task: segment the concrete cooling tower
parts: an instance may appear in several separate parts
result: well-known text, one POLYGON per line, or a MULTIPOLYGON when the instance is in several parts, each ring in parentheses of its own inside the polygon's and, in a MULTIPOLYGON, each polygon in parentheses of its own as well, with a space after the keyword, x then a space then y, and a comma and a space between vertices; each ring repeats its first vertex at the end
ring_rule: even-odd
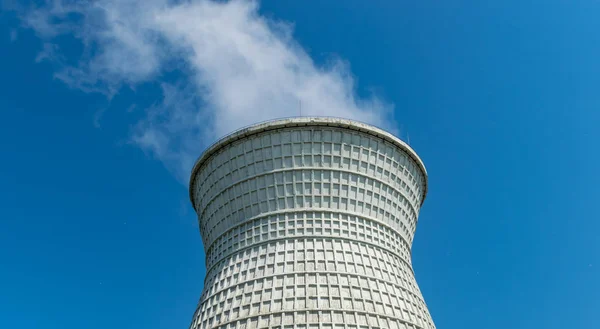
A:
POLYGON ((411 263, 411 248, 419 212, 427 192, 427 174, 423 163, 413 149, 392 134, 369 125, 345 119, 303 117, 261 123, 230 134, 207 149, 194 166, 189 187, 191 201, 196 212, 205 249, 207 270, 203 292, 192 320, 191 329, 246 329, 269 328, 287 329, 436 328, 415 279, 411 263))

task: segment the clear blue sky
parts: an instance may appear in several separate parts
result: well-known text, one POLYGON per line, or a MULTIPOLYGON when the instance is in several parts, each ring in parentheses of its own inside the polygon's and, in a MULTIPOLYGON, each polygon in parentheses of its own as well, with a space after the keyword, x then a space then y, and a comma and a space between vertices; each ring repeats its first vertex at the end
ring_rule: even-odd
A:
MULTIPOLYGON (((261 14, 294 23, 294 36, 319 65, 335 54, 347 60, 360 85, 359 94, 373 88, 395 107, 395 116, 429 170, 430 190, 420 216, 413 251, 413 262, 419 284, 438 328, 485 329, 526 328, 600 328, 600 212, 598 206, 600 175, 600 3, 592 1, 342 1, 262 1, 261 14)), ((44 45, 30 29, 24 28, 14 12, 5 11, 0 17, 0 146, 0 322, 4 328, 97 329, 166 329, 187 328, 201 292, 205 268, 201 241, 186 189, 152 154, 128 142, 131 126, 144 115, 144 108, 157 101, 157 83, 149 83, 132 90, 125 88, 110 100, 103 95, 70 88, 53 76, 57 68, 50 62, 35 62, 44 45)), ((58 40, 63 48, 78 47, 72 40, 58 40)))

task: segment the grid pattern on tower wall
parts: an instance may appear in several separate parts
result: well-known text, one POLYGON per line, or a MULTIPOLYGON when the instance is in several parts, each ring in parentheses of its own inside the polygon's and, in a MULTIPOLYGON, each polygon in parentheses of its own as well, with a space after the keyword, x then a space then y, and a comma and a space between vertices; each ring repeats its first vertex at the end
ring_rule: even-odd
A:
POLYGON ((200 214, 204 224, 204 234, 206 246, 209 250, 215 239, 233 226, 248 219, 262 214, 295 209, 328 209, 358 214, 378 220, 393 228, 407 241, 411 241, 412 234, 411 228, 417 217, 405 200, 403 204, 401 194, 390 186, 373 179, 353 173, 328 170, 296 169, 282 172, 268 173, 253 177, 231 186, 215 197, 200 214))
MULTIPOLYGON (((293 178, 289 177, 289 172, 301 168, 307 171, 313 168, 318 173, 322 168, 324 184, 342 185, 338 178, 350 175, 355 179, 360 178, 374 184, 363 188, 377 188, 372 185, 380 185, 394 190, 392 198, 399 199, 409 214, 406 223, 401 223, 411 242, 416 224, 424 178, 416 163, 406 152, 389 143, 364 133, 327 127, 316 127, 311 130, 303 129, 284 129, 256 135, 229 145, 213 156, 196 175, 196 189, 193 193, 197 212, 203 219, 200 224, 205 246, 211 245, 205 234, 212 232, 203 226, 212 223, 201 214, 207 210, 206 206, 213 203, 215 197, 230 193, 243 193, 236 201, 227 195, 223 196, 230 202, 243 203, 243 208, 236 213, 228 213, 226 206, 224 211, 228 217, 236 216, 241 219, 248 217, 247 211, 252 211, 250 202, 258 200, 261 192, 261 203, 265 197, 271 198, 268 203, 271 208, 290 207, 282 203, 290 200, 278 200, 284 196, 277 195, 278 190, 268 189, 272 182, 269 176, 263 178, 264 173, 287 172, 277 183, 289 185, 294 183, 293 178)), ((309 194, 305 201, 309 202, 323 200, 317 195, 309 194)), ((293 188, 298 192, 298 186, 286 186, 286 192, 293 188)), ((221 204, 216 204, 213 208, 222 209, 221 204)), ((336 198, 336 191, 331 191, 330 195, 336 198)), ((307 184, 303 184, 302 191, 306 190, 307 184)), ((356 181, 346 183, 347 187, 356 181)), ((366 204, 368 207, 377 205, 366 204)))
POLYGON ((211 269, 215 264, 231 254, 254 245, 278 239, 308 236, 315 236, 338 237, 344 239, 360 241, 386 249, 392 252, 405 262, 410 264, 410 248, 407 242, 392 229, 388 226, 373 220, 354 215, 332 211, 298 211, 279 214, 273 214, 252 219, 234 227, 219 237, 207 251, 206 256, 206 264, 209 274, 211 269))
MULTIPOLYGON (((281 325, 277 319, 282 313, 314 309, 330 314, 344 310, 347 316, 367 313, 381 318, 388 322, 395 318, 399 328, 433 328, 432 321, 410 268, 395 255, 382 249, 354 241, 331 238, 307 238, 302 238, 273 241, 244 250, 223 260, 216 269, 207 275, 206 287, 192 327, 197 328, 230 328, 231 324, 239 325, 251 318, 261 315, 269 317, 272 325, 281 325)), ((296 324, 315 322, 327 323, 323 317, 313 318, 296 324)), ((391 324, 367 328, 391 328, 391 324)), ((334 323, 341 318, 328 318, 334 323)))
POLYGON ((276 129, 253 135, 227 145, 207 159, 196 175, 192 194, 206 251, 207 272, 204 290, 191 325, 192 329, 227 328, 371 328, 435 328, 413 274, 410 257, 410 250, 421 202, 424 176, 415 162, 405 151, 388 142, 363 132, 326 126, 276 129))

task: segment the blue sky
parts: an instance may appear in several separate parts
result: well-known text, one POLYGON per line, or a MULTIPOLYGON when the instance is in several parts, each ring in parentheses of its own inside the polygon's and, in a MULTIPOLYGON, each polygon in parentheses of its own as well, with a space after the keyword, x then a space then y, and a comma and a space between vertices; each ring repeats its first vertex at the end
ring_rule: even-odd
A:
MULTIPOLYGON (((367 119, 400 132, 423 158, 429 173, 430 191, 421 213, 413 249, 413 262, 417 279, 438 328, 593 328, 599 326, 596 313, 600 306, 600 212, 597 206, 600 158, 600 4, 589 1, 453 1, 445 3, 430 1, 268 1, 263 1, 251 22, 266 20, 292 23, 294 44, 288 41, 290 24, 266 45, 292 49, 288 55, 308 80, 335 86, 326 95, 306 90, 307 111, 318 111, 320 97, 331 97, 326 104, 332 108, 348 106, 350 116, 367 119), (350 71, 356 87, 350 97, 344 93, 350 71)), ((76 15, 59 18, 74 25, 54 34, 28 21, 32 7, 7 4, 1 15, 0 141, 3 154, 0 169, 0 291, 0 322, 11 328, 167 329, 187 327, 202 290, 204 271, 203 249, 183 177, 189 158, 230 127, 228 86, 216 88, 211 81, 232 82, 211 56, 196 58, 176 49, 154 66, 145 44, 131 49, 149 56, 118 67, 90 65, 111 43, 99 38, 94 29, 106 29, 105 22, 91 26, 76 15), (185 125, 173 118, 174 104, 185 104, 184 118, 195 122, 185 125), (200 84, 223 98, 211 98, 195 89, 200 84), (198 72, 213 72, 212 79, 197 81, 198 72), (93 40, 91 49, 83 47, 82 40, 93 40), (60 75, 70 68, 79 74, 60 75)), ((160 32, 194 46, 193 34, 163 26, 160 32)), ((232 124, 290 114, 277 108, 232 124)), ((236 90, 252 105, 263 105, 250 97, 263 89, 236 90)), ((281 74, 284 86, 305 88, 281 74)), ((275 99, 274 104, 288 104, 289 99, 275 99)), ((214 15, 209 7, 197 14, 214 15)), ((272 86, 261 74, 261 83, 272 86)))

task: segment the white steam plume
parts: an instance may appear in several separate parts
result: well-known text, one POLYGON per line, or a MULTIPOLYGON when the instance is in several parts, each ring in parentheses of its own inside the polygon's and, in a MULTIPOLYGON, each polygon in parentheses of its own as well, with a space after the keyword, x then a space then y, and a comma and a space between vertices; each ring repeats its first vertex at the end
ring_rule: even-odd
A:
POLYGON ((323 115, 350 118, 389 128, 391 106, 374 97, 365 99, 357 96, 353 78, 345 63, 338 60, 325 67, 318 67, 310 57, 292 38, 290 24, 269 20, 259 14, 257 1, 234 0, 226 2, 205 0, 177 2, 166 0, 122 0, 66 1, 56 0, 23 14, 23 19, 45 42, 44 52, 37 57, 41 60, 53 60, 63 64, 56 76, 70 86, 90 92, 100 92, 112 97, 124 85, 133 86, 146 82, 161 81, 161 75, 177 66, 183 73, 179 83, 162 83, 163 99, 161 103, 148 109, 145 119, 137 124, 132 132, 131 140, 145 151, 149 151, 156 157, 183 182, 187 183, 188 175, 194 160, 206 146, 217 138, 236 129, 259 121, 297 115, 300 101, 303 115, 323 115), (76 64, 67 64, 54 41, 58 35, 72 35, 83 43, 84 51, 76 64))

